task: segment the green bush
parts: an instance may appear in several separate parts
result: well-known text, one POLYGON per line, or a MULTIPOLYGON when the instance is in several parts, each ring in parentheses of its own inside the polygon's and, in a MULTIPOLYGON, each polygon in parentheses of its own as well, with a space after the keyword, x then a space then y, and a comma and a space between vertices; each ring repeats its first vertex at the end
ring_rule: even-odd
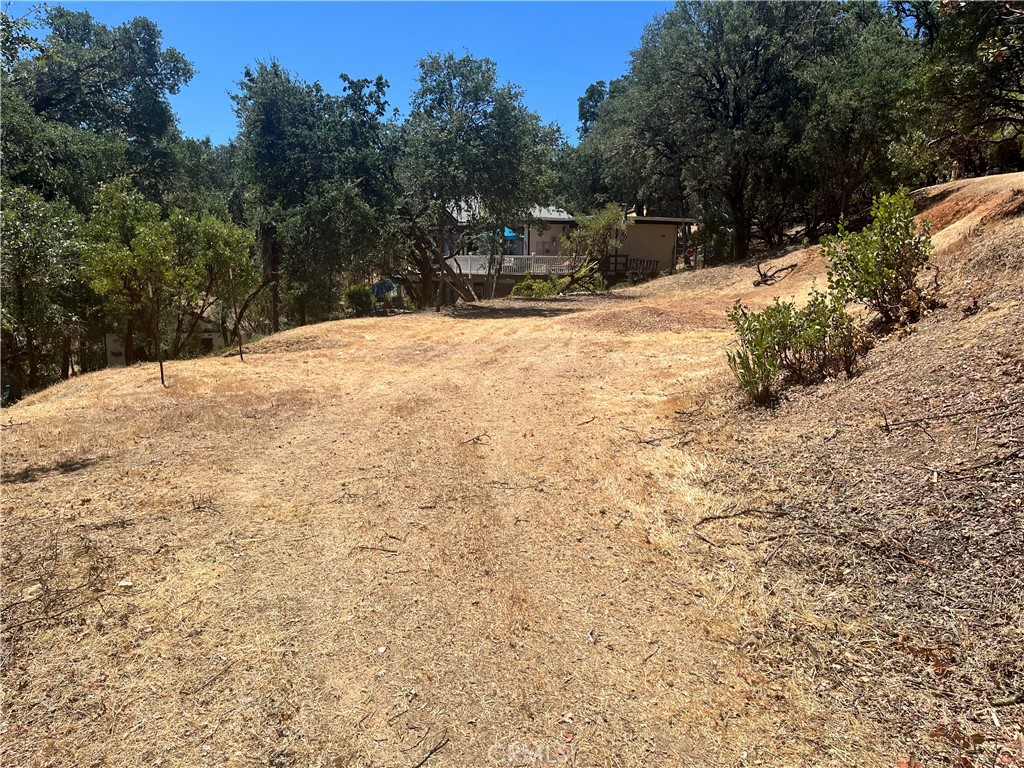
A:
POLYGON ((781 388, 782 358, 782 340, 789 336, 792 326, 793 304, 779 302, 777 298, 774 303, 760 312, 753 312, 738 301, 728 313, 729 320, 733 323, 740 342, 739 349, 727 351, 727 359, 742 388, 752 402, 758 405, 768 405, 776 401, 781 388))
POLYGON ((796 383, 804 384, 817 382, 844 373, 849 376, 854 373, 858 358, 868 350, 867 336, 856 324, 854 320, 845 310, 845 303, 840 295, 835 293, 823 293, 815 291, 806 305, 797 312, 793 335, 783 357, 783 368, 796 383))
POLYGON ((750 310, 738 301, 727 314, 739 337, 740 348, 727 352, 728 363, 753 404, 768 405, 776 402, 782 390, 792 384, 810 384, 843 373, 850 375, 855 371, 858 357, 867 350, 867 338, 845 310, 842 297, 835 293, 814 292, 806 305, 798 309, 794 302, 784 302, 776 298, 773 303, 760 312, 750 310))
MULTIPOLYGON (((550 276, 544 279, 527 275, 525 279, 515 285, 509 294, 514 297, 535 298, 542 298, 558 296, 568 287, 571 280, 569 276, 561 277, 550 276)), ((584 290, 594 292, 602 292, 608 290, 606 281, 600 273, 596 273, 574 283, 573 290, 584 290)))
POLYGON ((515 297, 540 298, 557 296, 568 280, 544 279, 527 275, 525 279, 519 282, 512 288, 510 295, 515 297))
POLYGON ((913 218, 913 202, 904 190, 892 195, 882 195, 874 199, 872 210, 872 223, 859 233, 848 232, 841 224, 838 236, 823 239, 823 253, 828 262, 829 287, 847 300, 859 302, 874 311, 883 325, 915 323, 919 318, 921 310, 929 301, 917 283, 917 274, 927 263, 932 246, 927 225, 919 230, 913 218))
POLYGON ((370 288, 364 284, 354 284, 348 285, 345 291, 345 304, 351 314, 357 317, 364 317, 370 315, 376 302, 370 288))
POLYGON ((577 283, 577 287, 592 292, 604 292, 609 290, 607 282, 601 273, 595 272, 592 276, 577 283))

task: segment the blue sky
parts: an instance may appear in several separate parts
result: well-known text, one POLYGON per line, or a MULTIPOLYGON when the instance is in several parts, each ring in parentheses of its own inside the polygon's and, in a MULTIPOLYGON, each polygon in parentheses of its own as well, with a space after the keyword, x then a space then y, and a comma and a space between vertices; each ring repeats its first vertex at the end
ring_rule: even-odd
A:
POLYGON ((613 79, 626 71, 630 51, 637 47, 645 25, 672 4, 667 2, 60 2, 73 10, 87 10, 100 21, 113 26, 136 16, 147 16, 163 30, 165 44, 176 48, 194 63, 198 74, 173 101, 183 133, 199 138, 209 135, 217 144, 234 137, 237 127, 229 96, 247 63, 274 58, 306 81, 319 80, 329 91, 338 92, 341 71, 355 77, 385 76, 390 82, 389 101, 404 112, 415 83, 417 61, 427 53, 450 51, 488 57, 496 61, 500 78, 524 87, 526 103, 547 122, 558 122, 568 139, 576 141, 577 99, 591 82, 613 79))

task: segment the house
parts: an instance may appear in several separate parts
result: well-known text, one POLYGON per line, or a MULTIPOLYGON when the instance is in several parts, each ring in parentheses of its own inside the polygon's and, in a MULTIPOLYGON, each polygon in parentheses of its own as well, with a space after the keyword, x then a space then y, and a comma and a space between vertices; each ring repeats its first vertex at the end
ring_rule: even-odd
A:
POLYGON ((560 252, 561 239, 570 232, 575 225, 575 219, 564 210, 552 207, 535 207, 532 213, 532 218, 537 222, 527 228, 523 236, 519 241, 521 248, 521 255, 534 255, 542 257, 558 256, 560 252))
MULTIPOLYGON (((496 258, 500 265, 495 284, 495 296, 506 296, 515 284, 529 276, 561 275, 572 271, 572 267, 561 254, 562 239, 576 226, 575 218, 561 208, 536 206, 531 214, 534 224, 517 232, 505 228, 505 254, 496 258)), ((601 261, 601 272, 607 281, 613 284, 634 275, 648 277, 675 270, 680 242, 685 253, 685 244, 694 224, 692 219, 637 215, 635 211, 628 211, 626 217, 630 223, 624 241, 618 250, 601 261)), ((484 295, 491 257, 470 245, 452 259, 454 268, 469 278, 477 295, 484 295)))
POLYGON ((632 209, 625 214, 629 223, 623 243, 614 254, 608 256, 601 269, 610 283, 621 277, 633 274, 644 277, 648 277, 675 270, 680 252, 685 252, 686 245, 695 223, 693 219, 639 215, 632 209))

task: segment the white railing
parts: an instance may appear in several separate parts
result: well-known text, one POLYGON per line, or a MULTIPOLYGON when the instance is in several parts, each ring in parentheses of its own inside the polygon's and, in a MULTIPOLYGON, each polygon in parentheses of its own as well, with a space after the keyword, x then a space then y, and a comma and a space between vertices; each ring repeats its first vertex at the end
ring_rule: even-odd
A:
MULTIPOLYGON (((561 275, 571 273, 572 265, 564 258, 556 256, 532 256, 507 256, 495 258, 495 263, 501 265, 500 274, 520 276, 528 274, 537 275, 561 275)), ((490 256, 484 255, 472 254, 457 256, 450 260, 452 267, 466 275, 487 275, 490 256)))

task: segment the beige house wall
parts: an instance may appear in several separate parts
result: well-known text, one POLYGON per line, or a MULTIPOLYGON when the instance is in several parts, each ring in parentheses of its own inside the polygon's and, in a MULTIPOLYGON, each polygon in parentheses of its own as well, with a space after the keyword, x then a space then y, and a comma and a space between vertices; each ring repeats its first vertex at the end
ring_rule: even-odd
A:
POLYGON ((541 243, 556 241, 560 246, 562 238, 572 230, 569 223, 550 223, 546 228, 536 225, 530 227, 527 232, 523 255, 534 253, 538 255, 543 255, 541 243))
POLYGON ((657 223, 637 222, 628 227, 625 241, 619 249, 619 253, 626 255, 633 259, 658 260, 658 272, 670 270, 676 245, 677 225, 672 223, 657 223))

